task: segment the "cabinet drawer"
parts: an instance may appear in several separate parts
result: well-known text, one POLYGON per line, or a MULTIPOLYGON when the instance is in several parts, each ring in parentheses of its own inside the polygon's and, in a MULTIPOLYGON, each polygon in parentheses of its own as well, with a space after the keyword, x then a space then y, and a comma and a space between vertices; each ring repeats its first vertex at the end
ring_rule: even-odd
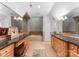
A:
POLYGON ((6 56, 7 57, 14 57, 14 53, 11 53, 6 56))
POLYGON ((27 39, 26 38, 25 44, 28 45, 29 45, 30 41, 27 39))
POLYGON ((53 37, 52 36, 51 42, 51 46, 54 47, 54 42, 55 42, 53 37))
POLYGON ((67 57, 68 55, 68 51, 69 50, 65 49, 65 47, 63 48, 59 48, 57 51, 57 55, 61 57, 67 57))
POLYGON ((2 54, 1 53, 1 57, 13 57, 14 55, 14 51, 13 50, 6 53, 2 54))
POLYGON ((14 45, 12 45, 14 44, 10 45, 1 50, 0 51, 0 56, 7 56, 7 54, 15 52, 14 51, 14 45))
POLYGON ((19 42, 15 43, 15 47, 17 47, 25 41, 25 39, 21 40, 19 42))
POLYGON ((68 43, 61 40, 58 40, 57 52, 58 56, 64 57, 68 56, 68 43))
POLYGON ((72 57, 79 57, 79 54, 78 54, 73 51, 69 51, 69 56, 72 57))
POLYGON ((69 50, 76 52, 74 53, 79 53, 79 50, 78 52, 79 48, 79 47, 73 44, 69 44, 69 50))

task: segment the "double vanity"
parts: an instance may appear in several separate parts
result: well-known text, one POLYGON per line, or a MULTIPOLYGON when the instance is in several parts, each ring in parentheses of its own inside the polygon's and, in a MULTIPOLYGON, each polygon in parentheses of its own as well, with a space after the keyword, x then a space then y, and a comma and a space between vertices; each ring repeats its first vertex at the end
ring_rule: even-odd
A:
POLYGON ((58 34, 56 33, 52 33, 51 36, 52 34, 51 44, 53 48, 59 57, 79 57, 79 35, 78 34, 68 33, 64 33, 66 32, 58 34))

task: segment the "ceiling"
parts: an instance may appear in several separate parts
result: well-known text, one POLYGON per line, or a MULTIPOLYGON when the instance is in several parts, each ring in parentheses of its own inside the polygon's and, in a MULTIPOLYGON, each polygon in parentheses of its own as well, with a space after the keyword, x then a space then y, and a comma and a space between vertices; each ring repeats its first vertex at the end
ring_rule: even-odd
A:
POLYGON ((7 7, 1 3, 0 4, 0 17, 1 15, 6 16, 10 15, 11 17, 11 15, 18 16, 18 14, 11 10, 7 7))
MULTIPOLYGON (((28 12, 29 15, 33 17, 39 17, 40 16, 48 15, 49 14, 55 17, 60 17, 69 14, 71 16, 72 15, 72 12, 71 11, 74 9, 79 8, 79 2, 2 2, 2 3, 14 11, 18 14, 23 17, 25 13, 28 12), (40 8, 37 7, 40 6, 40 8), (71 13, 70 12, 71 12, 71 13), (69 13, 70 13, 70 14, 69 13)), ((76 12, 75 14, 78 13, 76 12)), ((76 11, 74 10, 74 11, 76 11)), ((79 9, 78 9, 79 10, 79 9)), ((74 14, 74 13, 73 14, 74 14)))
POLYGON ((47 15, 50 11, 52 7, 54 4, 54 2, 36 2, 38 3, 34 2, 30 4, 34 5, 31 7, 31 15, 34 16, 42 16, 47 15), (40 8, 37 7, 40 5, 40 8))
MULTIPOLYGON (((51 15, 55 17, 62 17, 62 16, 66 15, 71 12, 73 9, 79 8, 79 2, 55 2, 55 4, 53 6, 50 12, 51 15)), ((72 13, 68 15, 72 15, 72 13)), ((77 11, 77 10, 74 10, 74 11, 77 11)), ((79 10, 79 9, 78 9, 79 10)))
POLYGON ((66 15, 66 16, 71 17, 79 16, 79 7, 74 9, 73 10, 66 15))
POLYGON ((5 5, 16 12, 17 13, 23 17, 26 12, 28 12, 30 16, 34 16, 34 17, 38 16, 42 16, 47 15, 50 11, 52 7, 54 4, 54 2, 3 2, 4 6, 5 5), (31 3, 32 6, 30 6, 31 3), (37 7, 40 6, 40 8, 37 7))

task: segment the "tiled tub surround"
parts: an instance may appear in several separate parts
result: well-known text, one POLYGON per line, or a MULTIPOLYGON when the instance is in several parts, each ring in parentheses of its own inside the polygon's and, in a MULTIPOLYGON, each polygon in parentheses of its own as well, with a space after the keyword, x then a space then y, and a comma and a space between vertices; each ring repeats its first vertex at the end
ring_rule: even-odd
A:
POLYGON ((62 33, 60 34, 50 34, 52 35, 52 39, 51 42, 52 46, 55 50, 58 56, 63 57, 69 57, 67 56, 74 57, 72 56, 78 57, 79 55, 78 51, 79 53, 79 39, 78 34, 74 34, 66 33, 62 33))

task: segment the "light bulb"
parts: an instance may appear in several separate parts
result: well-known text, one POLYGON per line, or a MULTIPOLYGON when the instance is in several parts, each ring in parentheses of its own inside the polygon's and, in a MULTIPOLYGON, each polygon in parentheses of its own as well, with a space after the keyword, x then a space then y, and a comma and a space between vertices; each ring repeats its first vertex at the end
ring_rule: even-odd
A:
POLYGON ((22 18, 20 17, 18 17, 17 20, 22 20, 22 18))
POLYGON ((39 8, 40 8, 40 5, 36 6, 39 8))
POLYGON ((14 17, 15 20, 18 18, 14 17))
POLYGON ((65 16, 64 19, 67 19, 67 16, 65 16))

